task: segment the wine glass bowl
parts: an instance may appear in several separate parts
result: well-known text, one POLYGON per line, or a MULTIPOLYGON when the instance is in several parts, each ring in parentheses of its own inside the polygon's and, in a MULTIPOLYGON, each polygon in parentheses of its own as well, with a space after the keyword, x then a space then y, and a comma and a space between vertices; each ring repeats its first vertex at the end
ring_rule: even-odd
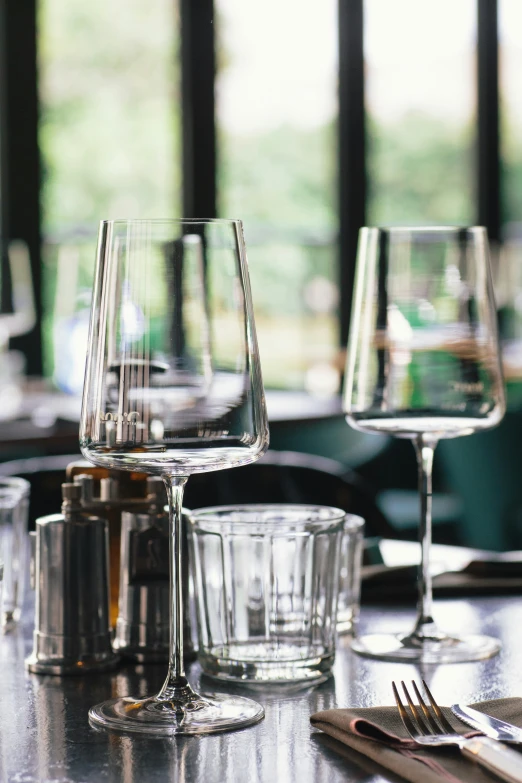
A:
POLYGON ((90 718, 95 724, 122 730, 160 734, 205 733, 248 725, 264 716, 259 704, 239 696, 201 696, 193 691, 184 674, 182 640, 181 545, 180 529, 183 488, 190 474, 245 465, 259 458, 268 447, 268 427, 242 227, 240 220, 202 220, 146 220, 102 221, 100 228, 80 428, 80 447, 85 458, 99 466, 161 475, 166 485, 170 515, 170 560, 171 608, 169 673, 160 693, 147 699, 113 699, 91 709, 90 718))
POLYGON ((467 435, 499 424, 505 412, 504 385, 500 365, 495 306, 486 231, 481 227, 450 227, 398 228, 363 228, 360 232, 343 404, 349 425, 365 432, 382 432, 413 440, 419 467, 421 564, 419 570, 419 598, 417 623, 413 632, 404 636, 370 635, 354 641, 353 648, 364 655, 392 660, 419 660, 430 663, 486 658, 499 650, 497 641, 484 636, 452 638, 439 630, 432 617, 429 548, 431 540, 431 476, 434 449, 439 439, 467 435))
POLYGON ((99 243, 101 272, 96 280, 79 443, 85 457, 98 465, 161 474, 165 471, 182 475, 245 464, 260 456, 267 446, 267 426, 250 294, 240 221, 108 221, 103 223, 99 243))

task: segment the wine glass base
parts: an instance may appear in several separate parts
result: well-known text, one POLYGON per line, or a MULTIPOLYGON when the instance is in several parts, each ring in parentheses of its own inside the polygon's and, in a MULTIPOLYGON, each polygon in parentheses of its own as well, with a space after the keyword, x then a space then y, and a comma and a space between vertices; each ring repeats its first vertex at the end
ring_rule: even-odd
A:
POLYGON ((442 635, 438 638, 420 638, 412 635, 370 634, 354 639, 351 646, 354 651, 363 656, 381 660, 397 662, 421 662, 427 664, 436 664, 466 662, 482 660, 492 657, 500 651, 501 645, 500 640, 484 635, 448 636, 442 635))
POLYGON ((237 729, 249 726, 261 720, 264 716, 264 708, 253 700, 242 696, 213 694, 198 698, 194 707, 174 708, 171 702, 155 698, 135 699, 128 697, 112 699, 92 707, 89 711, 89 720, 94 726, 121 731, 154 735, 205 734, 237 729))

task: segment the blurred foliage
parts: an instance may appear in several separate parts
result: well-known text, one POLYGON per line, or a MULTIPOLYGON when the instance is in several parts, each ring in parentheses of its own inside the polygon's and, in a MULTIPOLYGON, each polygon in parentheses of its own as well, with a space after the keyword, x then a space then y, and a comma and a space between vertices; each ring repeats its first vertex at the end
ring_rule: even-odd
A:
POLYGON ((381 125, 369 116, 368 121, 369 198, 367 214, 370 225, 397 224, 401 225, 472 224, 476 221, 475 177, 473 128, 469 126, 456 128, 430 115, 418 112, 411 112, 392 125, 381 125))
POLYGON ((304 388, 306 371, 318 362, 334 362, 338 344, 337 298, 325 312, 313 312, 309 305, 308 287, 316 278, 324 278, 337 285, 337 254, 336 239, 338 222, 336 176, 336 126, 333 122, 317 129, 303 130, 286 125, 260 134, 233 135, 220 128, 219 135, 218 191, 220 215, 241 218, 244 223, 256 321, 265 383, 270 388, 304 388))
POLYGON ((502 192, 501 207, 503 224, 514 223, 522 224, 522 147, 520 129, 519 125, 509 122, 508 109, 501 104, 501 133, 502 147, 501 174, 502 192))
MULTIPOLYGON (((177 3, 167 0, 146 4, 136 0, 89 1, 40 0, 39 39, 41 108, 40 139, 44 168, 42 199, 45 237, 58 241, 96 233, 99 218, 176 216, 181 214, 181 178, 179 28, 177 3)), ((337 286, 338 177, 336 121, 307 130, 288 125, 249 134, 232 134, 218 127, 218 214, 244 221, 259 336, 270 385, 299 386, 311 362, 334 356, 337 346, 338 301, 333 295, 329 306, 314 308, 313 297, 326 280, 337 286)), ((368 224, 470 224, 476 220, 474 124, 456 127, 425 113, 412 112, 391 123, 367 117, 368 169, 368 224)), ((504 128, 504 220, 516 221, 522 213, 522 151, 515 129, 504 128)), ((50 346, 56 285, 56 259, 47 255, 45 273, 46 344, 50 346)), ((221 67, 227 63, 228 52, 217 52, 221 67)))
MULTIPOLYGON (((221 214, 241 215, 254 237, 262 231, 300 240, 321 239, 335 233, 338 224, 336 176, 336 124, 331 124, 308 132, 285 126, 260 135, 229 136, 222 132, 219 176, 221 214)), ((456 128, 432 116, 416 112, 404 116, 394 124, 381 124, 372 117, 367 117, 368 169, 369 190, 368 219, 369 224, 468 224, 474 222, 475 199, 473 127, 456 128)))
POLYGON ((94 233, 101 218, 164 216, 180 214, 180 182, 179 78, 176 3, 166 0, 145 4, 137 0, 114 0, 109 4, 101 0, 63 2, 59 0, 41 0, 39 15, 39 43, 41 110, 39 138, 44 168, 42 197, 45 235, 88 227, 94 233))
POLYGON ((334 242, 308 246, 298 239, 284 243, 268 240, 259 244, 249 243, 247 232, 247 251, 252 282, 255 292, 255 305, 258 312, 277 314, 283 312, 287 315, 297 315, 307 311, 306 296, 306 285, 316 277, 325 277, 333 282, 337 282, 336 265, 336 247, 334 242))
POLYGON ((218 170, 220 215, 232 217, 241 217, 254 238, 262 230, 288 239, 294 238, 298 240, 320 238, 337 230, 336 175, 336 126, 332 123, 313 130, 300 130, 293 127, 283 126, 262 134, 230 135, 223 130, 219 133, 219 166, 218 170))

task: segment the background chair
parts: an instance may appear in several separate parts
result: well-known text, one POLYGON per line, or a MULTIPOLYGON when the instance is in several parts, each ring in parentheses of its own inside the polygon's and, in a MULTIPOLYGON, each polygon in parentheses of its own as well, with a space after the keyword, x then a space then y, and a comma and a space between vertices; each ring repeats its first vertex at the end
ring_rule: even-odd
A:
MULTIPOLYGON (((184 504, 188 508, 241 503, 305 503, 334 506, 363 517, 366 521, 365 536, 400 537, 377 505, 372 488, 355 472, 335 460, 297 452, 270 450, 256 463, 228 470, 192 475, 186 486, 184 504)), ((0 475, 16 475, 27 479, 31 484, 30 523, 33 527, 35 518, 48 514, 59 513, 61 504, 61 485, 65 480, 65 471, 68 464, 83 458, 78 454, 71 454, 9 461, 0 464, 0 475)))
POLYGON ((239 503, 304 503, 335 506, 348 512, 362 516, 366 521, 365 536, 396 537, 396 533, 376 503, 374 494, 371 489, 359 475, 336 460, 298 452, 269 450, 261 459, 254 463, 229 470, 191 476, 186 486, 184 504, 188 508, 239 503))

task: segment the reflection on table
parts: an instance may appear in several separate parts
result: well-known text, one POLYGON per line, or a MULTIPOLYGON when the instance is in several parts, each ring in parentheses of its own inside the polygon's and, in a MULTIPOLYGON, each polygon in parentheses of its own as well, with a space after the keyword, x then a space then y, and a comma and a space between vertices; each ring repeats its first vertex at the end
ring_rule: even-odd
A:
MULTIPOLYGON (((390 681, 395 677, 425 678, 441 703, 468 702, 506 696, 522 696, 520 673, 522 658, 519 635, 522 618, 522 603, 517 596, 436 601, 436 608, 449 632, 465 628, 471 632, 486 632, 501 638, 504 647, 500 655, 485 662, 423 667, 382 663, 355 656, 349 649, 349 637, 340 637, 333 677, 315 690, 257 689, 254 696, 265 705, 266 719, 252 728, 220 735, 155 739, 97 731, 87 724, 87 709, 93 704, 115 694, 148 693, 160 686, 164 676, 163 666, 122 666, 117 672, 86 677, 57 678, 26 674, 23 663, 32 646, 30 623, 0 640, 0 656, 3 675, 0 681, 1 780, 7 783, 63 780, 69 783, 98 783, 102 780, 148 783, 170 780, 187 783, 199 780, 209 783, 237 783, 243 781, 303 783, 347 783, 364 780, 368 783, 381 783, 393 781, 373 764, 331 739, 311 729, 308 719, 313 712, 337 706, 373 706, 393 703, 390 681)), ((413 618, 411 608, 362 606, 362 630, 383 631, 398 627, 409 628, 413 618)), ((195 684, 202 677, 198 663, 193 663, 188 674, 195 684)), ((243 687, 234 686, 236 692, 247 693, 243 687)), ((213 687, 208 680, 203 683, 206 688, 213 687)))

